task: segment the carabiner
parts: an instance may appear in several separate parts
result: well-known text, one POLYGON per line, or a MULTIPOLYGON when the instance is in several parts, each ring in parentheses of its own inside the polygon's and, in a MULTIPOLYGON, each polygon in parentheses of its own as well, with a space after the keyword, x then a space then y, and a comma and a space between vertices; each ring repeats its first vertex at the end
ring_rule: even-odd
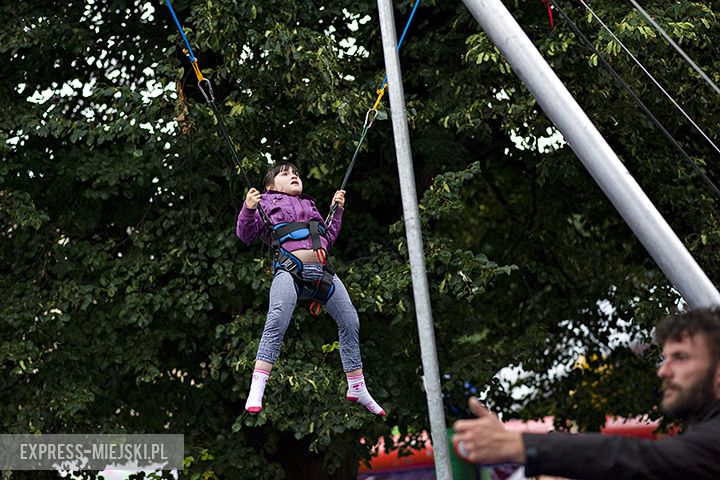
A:
POLYGON ((364 127, 362 128, 366 129, 370 128, 377 117, 378 115, 378 110, 373 108, 372 108, 367 111, 365 118, 364 125, 364 127))
POLYGON ((205 98, 206 102, 215 102, 213 90, 210 82, 207 78, 203 78, 198 81, 198 87, 205 98), (206 85, 208 92, 203 89, 203 84, 207 84, 206 85))

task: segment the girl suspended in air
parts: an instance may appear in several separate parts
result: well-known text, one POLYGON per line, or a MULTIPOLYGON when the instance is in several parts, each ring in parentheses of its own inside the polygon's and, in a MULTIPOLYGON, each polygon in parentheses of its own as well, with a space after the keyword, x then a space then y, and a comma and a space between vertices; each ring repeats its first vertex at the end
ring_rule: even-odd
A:
POLYGON ((298 168, 289 162, 279 162, 266 173, 264 180, 266 192, 262 194, 252 187, 248 192, 244 204, 238 216, 236 234, 244 242, 249 244, 260 236, 274 247, 276 253, 273 282, 270 289, 268 313, 257 353, 251 385, 245 407, 248 412, 255 413, 262 411, 264 390, 272 368, 278 357, 282 342, 298 298, 308 298, 323 305, 338 325, 341 362, 348 381, 347 400, 358 403, 374 414, 385 416, 384 411, 367 390, 363 374, 359 340, 359 318, 345 287, 326 260, 326 252, 338 237, 341 225, 346 192, 339 190, 334 194, 332 204, 338 204, 333 219, 327 228, 311 197, 303 193, 303 185, 298 168), (258 205, 266 212, 273 228, 264 221, 258 209, 258 205))

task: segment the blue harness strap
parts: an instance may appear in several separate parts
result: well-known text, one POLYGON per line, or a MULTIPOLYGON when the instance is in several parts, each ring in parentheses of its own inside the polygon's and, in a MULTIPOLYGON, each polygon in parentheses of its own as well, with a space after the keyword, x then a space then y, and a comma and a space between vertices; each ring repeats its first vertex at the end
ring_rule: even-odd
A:
POLYGON ((273 246, 279 247, 288 240, 300 240, 311 237, 313 250, 317 250, 322 248, 319 238, 321 236, 325 236, 326 230, 324 226, 317 221, 309 222, 286 222, 272 225, 271 237, 273 246))
MULTIPOLYGON (((303 279, 303 262, 290 252, 283 248, 282 244, 291 240, 302 240, 310 237, 312 242, 312 249, 317 252, 323 252, 318 258, 327 258, 319 238, 327 233, 324 225, 317 221, 309 222, 286 222, 273 225, 271 229, 272 245, 276 252, 273 268, 274 274, 279 269, 285 270, 293 276, 299 294, 302 287, 306 289, 305 295, 315 303, 324 304, 330 299, 335 290, 333 279, 335 273, 333 267, 325 261, 323 264, 323 277, 317 281, 303 279)), ((316 316, 320 309, 311 307, 311 313, 316 316)))

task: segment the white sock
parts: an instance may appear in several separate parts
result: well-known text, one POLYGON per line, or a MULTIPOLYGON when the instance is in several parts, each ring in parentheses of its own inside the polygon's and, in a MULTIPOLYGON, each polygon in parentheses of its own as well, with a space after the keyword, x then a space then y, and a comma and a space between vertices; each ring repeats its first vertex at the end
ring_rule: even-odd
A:
POLYGON ((367 410, 374 414, 381 416, 385 416, 385 411, 373 398, 369 393, 366 387, 364 377, 361 373, 360 375, 347 376, 348 384, 348 390, 346 396, 347 400, 363 405, 367 410))
POLYGON ((262 402, 265 388, 270 372, 260 369, 255 369, 253 373, 251 386, 246 403, 245 408, 249 413, 257 413, 263 410, 262 402))

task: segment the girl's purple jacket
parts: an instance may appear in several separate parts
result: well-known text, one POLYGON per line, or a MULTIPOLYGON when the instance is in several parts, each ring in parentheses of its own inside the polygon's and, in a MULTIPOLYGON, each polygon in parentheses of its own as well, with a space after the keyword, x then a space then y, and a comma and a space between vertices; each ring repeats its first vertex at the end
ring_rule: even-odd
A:
MULTIPOLYGON (((260 204, 274 224, 286 222, 307 222, 316 220, 324 224, 324 220, 318 210, 312 197, 304 194, 294 196, 270 190, 261 195, 260 204)), ((250 209, 244 204, 238 215, 236 230, 236 234, 244 243, 250 244, 260 236, 270 244, 270 232, 264 224, 257 209, 250 209)), ((328 251, 337 238, 340 231, 344 208, 338 207, 335 212, 331 226, 327 229, 325 237, 320 237, 322 247, 328 251)), ((283 248, 290 252, 300 249, 312 249, 312 240, 308 238, 301 240, 290 240, 283 243, 283 248)))

